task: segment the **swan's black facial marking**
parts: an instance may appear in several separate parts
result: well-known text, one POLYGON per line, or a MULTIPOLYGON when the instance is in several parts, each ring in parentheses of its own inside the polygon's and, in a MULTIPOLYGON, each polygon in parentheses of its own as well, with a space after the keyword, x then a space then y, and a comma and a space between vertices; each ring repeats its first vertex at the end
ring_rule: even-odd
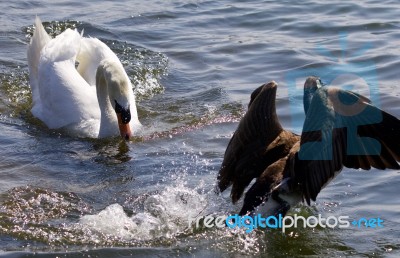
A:
POLYGON ((128 124, 129 123, 131 119, 131 115, 129 107, 126 109, 124 109, 115 99, 115 111, 117 114, 121 114, 122 123, 124 124, 128 124))

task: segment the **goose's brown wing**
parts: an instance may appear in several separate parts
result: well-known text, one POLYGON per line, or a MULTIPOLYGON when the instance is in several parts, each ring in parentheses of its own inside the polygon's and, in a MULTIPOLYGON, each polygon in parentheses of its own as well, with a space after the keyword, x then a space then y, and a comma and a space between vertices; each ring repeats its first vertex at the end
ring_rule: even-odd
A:
POLYGON ((295 136, 291 133, 283 131, 276 114, 275 101, 277 85, 274 81, 259 87, 252 93, 248 111, 240 122, 237 129, 227 147, 218 177, 218 187, 221 192, 231 185, 233 185, 231 193, 232 201, 235 202, 240 198, 244 190, 253 179, 258 177, 263 172, 266 167, 282 157, 286 156, 291 146, 287 146, 286 138, 295 136))
POLYGON ((399 170, 400 152, 400 120, 372 105, 358 95, 351 92, 334 88, 323 87, 317 90, 314 95, 303 127, 300 150, 289 158, 293 164, 290 169, 291 177, 295 179, 301 188, 305 200, 309 204, 311 200, 315 200, 319 192, 343 167, 368 169, 372 167, 380 169, 390 168, 399 170))

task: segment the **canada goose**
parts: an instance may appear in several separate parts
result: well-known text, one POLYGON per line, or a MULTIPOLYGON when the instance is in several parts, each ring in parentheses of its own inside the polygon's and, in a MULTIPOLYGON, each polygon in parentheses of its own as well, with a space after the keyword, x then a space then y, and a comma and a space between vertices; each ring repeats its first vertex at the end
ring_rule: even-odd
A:
POLYGON ((306 115, 301 136, 283 129, 276 114, 275 101, 277 85, 274 81, 259 87, 251 95, 248 111, 240 122, 227 147, 218 177, 218 187, 221 192, 232 185, 231 196, 233 203, 239 200, 247 186, 256 177, 256 181, 245 194, 244 203, 239 215, 247 214, 266 209, 270 212, 285 214, 291 206, 303 200, 309 205, 311 200, 315 201, 318 194, 323 187, 340 172, 343 167, 368 170, 372 167, 379 169, 400 169, 400 120, 372 105, 369 99, 353 92, 331 87, 323 87, 319 78, 315 77, 308 77, 304 85, 304 108, 306 115), (268 206, 272 199, 273 206, 268 206))

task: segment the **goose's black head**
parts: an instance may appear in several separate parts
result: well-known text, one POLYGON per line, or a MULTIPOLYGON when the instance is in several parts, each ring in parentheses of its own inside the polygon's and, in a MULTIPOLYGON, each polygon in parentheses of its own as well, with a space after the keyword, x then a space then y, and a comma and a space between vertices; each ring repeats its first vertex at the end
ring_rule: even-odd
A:
POLYGON ((311 76, 307 78, 304 84, 304 89, 303 102, 305 114, 307 114, 307 112, 312 100, 312 98, 315 92, 320 88, 324 86, 320 78, 315 76, 311 76))

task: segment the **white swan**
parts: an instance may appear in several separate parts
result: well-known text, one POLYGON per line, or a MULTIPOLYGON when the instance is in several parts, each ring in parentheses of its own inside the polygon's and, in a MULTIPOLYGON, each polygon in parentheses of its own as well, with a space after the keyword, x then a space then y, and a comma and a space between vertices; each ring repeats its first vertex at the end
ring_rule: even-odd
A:
POLYGON ((75 30, 68 29, 53 39, 47 34, 38 16, 35 21, 35 31, 28 47, 28 62, 33 104, 31 113, 45 123, 50 129, 65 128, 81 136, 103 138, 120 134, 124 138, 129 139, 132 134, 131 127, 135 131, 141 127, 137 114, 136 105, 131 83, 119 59, 107 45, 95 38, 84 38, 75 30), (76 60, 79 64, 76 69, 76 60))

